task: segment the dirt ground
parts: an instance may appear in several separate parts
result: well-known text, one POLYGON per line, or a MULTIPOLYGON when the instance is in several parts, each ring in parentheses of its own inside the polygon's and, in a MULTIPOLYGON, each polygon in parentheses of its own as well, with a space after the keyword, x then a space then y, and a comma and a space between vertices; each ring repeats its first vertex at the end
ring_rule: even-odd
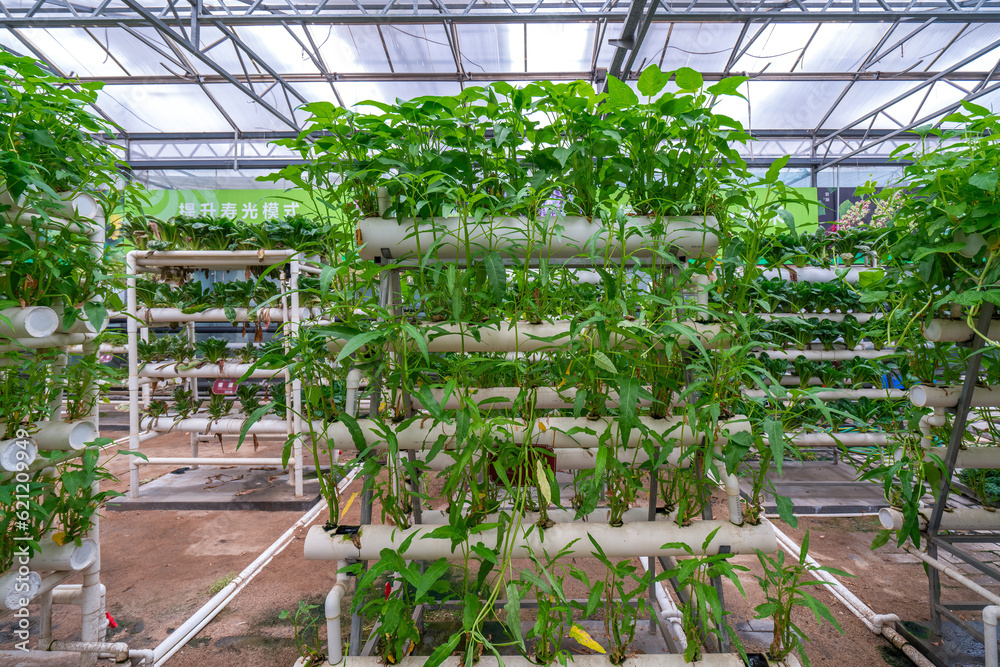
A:
MULTIPOLYGON (((107 511, 101 522, 102 580, 107 588, 107 607, 119 626, 108 633, 110 641, 125 641, 133 648, 153 648, 213 596, 209 590, 242 570, 303 515, 299 512, 199 511, 107 511)), ((334 578, 334 563, 305 561, 301 545, 307 529, 300 529, 294 540, 261 571, 201 633, 167 663, 174 667, 272 667, 292 665, 297 656, 291 620, 278 618, 282 610, 294 611, 300 600, 320 605, 334 578)), ((895 613, 905 620, 924 620, 928 618, 927 585, 923 567, 915 558, 888 545, 874 552, 868 548, 878 529, 877 517, 801 518, 795 530, 778 521, 776 525, 799 543, 809 530, 812 555, 820 562, 856 575, 843 583, 879 614, 895 613)), ((885 640, 875 636, 830 594, 817 585, 811 592, 828 605, 845 632, 841 634, 828 623, 818 625, 808 610, 799 610, 796 620, 811 638, 807 651, 814 666, 910 665, 885 640)), ((753 576, 761 571, 754 556, 737 556, 732 561, 750 569, 742 575, 746 598, 728 583, 725 596, 733 625, 753 618, 753 607, 764 601, 753 576)), ((77 611, 58 606, 54 621, 54 636, 70 639, 79 622, 77 611)), ((181 456, 188 453, 188 436, 177 434, 156 440, 157 456, 181 456)), ((124 456, 111 457, 108 467, 122 480, 112 487, 124 491, 128 463, 124 456)), ((357 523, 361 502, 352 502, 342 523, 357 523)), ((168 473, 170 468, 143 468, 144 478, 168 473)), ((577 558, 576 565, 595 575, 594 562, 577 558)), ((572 597, 586 597, 586 590, 579 585, 566 591, 572 597)), ((0 620, 0 638, 9 637, 9 620, 0 620)), ((962 598, 961 590, 946 587, 947 597, 962 598)), ((716 498, 716 516, 725 516, 724 503, 716 498)), ((344 495, 349 500, 361 485, 356 481, 344 495)), ((767 646, 750 642, 747 650, 762 651, 767 646)), ((325 511, 316 522, 326 521, 325 511)))

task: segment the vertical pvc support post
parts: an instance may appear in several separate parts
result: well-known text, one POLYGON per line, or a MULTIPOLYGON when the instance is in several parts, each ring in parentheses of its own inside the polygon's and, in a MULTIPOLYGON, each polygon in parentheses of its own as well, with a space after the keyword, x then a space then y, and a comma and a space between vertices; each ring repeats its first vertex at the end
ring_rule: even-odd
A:
POLYGON ((982 617, 984 630, 985 667, 998 667, 998 652, 997 635, 998 617, 1000 617, 1000 606, 995 605, 991 605, 984 608, 982 612, 982 617))
MULTIPOLYGON (((193 432, 189 434, 190 439, 191 457, 196 460, 199 456, 199 433, 193 432)), ((189 378, 185 380, 192 395, 192 399, 196 404, 199 398, 198 378, 189 378)), ((189 322, 185 324, 189 345, 194 347, 197 341, 196 336, 195 322, 189 322)), ((189 466, 191 470, 196 470, 201 467, 197 464, 193 464, 189 466)))
MULTIPOLYGON (((61 421, 63 404, 66 392, 60 383, 58 390, 50 400, 49 409, 49 419, 56 422, 61 421)), ((57 355, 53 364, 52 371, 54 377, 62 377, 68 364, 67 348, 62 346, 60 354, 57 355)), ((43 350, 35 350, 36 357, 43 350)))
MULTIPOLYGON (((136 284, 137 270, 136 251, 127 253, 126 260, 127 286, 126 295, 127 312, 132 316, 127 318, 128 376, 129 404, 129 452, 138 452, 140 443, 139 436, 140 422, 138 362, 138 323, 134 316, 137 311, 136 284)), ((128 497, 137 498, 139 491, 139 469, 136 456, 132 454, 129 458, 129 480, 128 497)))
MULTIPOLYGON (((649 625, 649 634, 655 634, 658 625, 656 607, 657 599, 657 589, 655 557, 648 557, 648 568, 650 579, 648 591, 651 611, 649 625)), ((656 519, 656 515, 658 487, 658 466, 653 466, 650 474, 649 491, 649 502, 647 520, 653 523, 656 519)), ((654 461, 659 461, 659 448, 654 448, 654 461)))
POLYGON ((48 650, 52 640, 52 619, 53 597, 53 590, 49 589, 42 593, 39 599, 40 604, 39 621, 40 628, 39 631, 38 646, 39 650, 48 650))
MULTIPOLYGON (((292 471, 295 497, 302 497, 304 493, 302 441, 300 435, 302 431, 302 388, 301 379, 297 377, 292 380, 293 432, 295 436, 293 444, 294 471, 292 471)), ((300 268, 299 260, 293 256, 290 262, 290 268, 291 312, 287 314, 286 319, 290 326, 290 336, 296 338, 300 335, 300 296, 298 291, 300 268)), ((318 472, 319 462, 314 462, 318 472)))

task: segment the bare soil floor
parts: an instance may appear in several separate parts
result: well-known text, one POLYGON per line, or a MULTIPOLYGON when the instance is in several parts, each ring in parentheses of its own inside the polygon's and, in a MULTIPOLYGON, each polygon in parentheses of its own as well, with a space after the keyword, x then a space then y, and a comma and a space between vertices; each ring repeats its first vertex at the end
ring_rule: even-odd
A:
MULTIPOLYGON (((301 512, 207 511, 106 511, 101 522, 102 580, 107 588, 107 607, 119 626, 108 633, 110 641, 124 641, 134 648, 153 648, 212 597, 211 589, 242 570, 301 516, 301 512)), ((275 667, 292 665, 297 656, 291 620, 278 618, 283 609, 294 612, 300 600, 320 605, 334 578, 334 563, 308 562, 302 556, 302 541, 306 532, 303 528, 286 549, 275 557, 202 632, 167 663, 175 667, 275 667)), ((868 548, 878 529, 877 517, 855 518, 801 518, 795 530, 778 521, 777 526, 800 543, 807 530, 811 536, 811 553, 819 562, 856 575, 844 584, 878 613, 895 613, 905 620, 928 619, 927 584, 923 568, 915 558, 889 545, 874 552, 868 548)), ((796 620, 810 637, 807 654, 814 665, 840 667, 911 664, 884 640, 876 636, 822 587, 813 587, 811 592, 828 605, 845 632, 841 635, 828 623, 819 626, 805 608, 799 612, 796 620)), ((733 625, 753 618, 753 607, 764 601, 753 576, 761 571, 754 556, 737 556, 733 561, 750 569, 742 575, 746 598, 727 583, 726 598, 733 625)), ((53 625, 56 638, 72 639, 79 623, 77 610, 58 606, 53 625)), ((173 434, 154 441, 157 456, 182 456, 190 453, 187 435, 173 434)), ((357 523, 361 504, 352 498, 361 488, 357 480, 343 496, 349 505, 341 523, 357 523)), ((124 492, 128 466, 124 456, 110 456, 109 467, 122 481, 110 486, 124 492)), ((0 650, 10 647, 10 618, 0 620, 0 650)), ((969 595, 945 582, 945 597, 961 600, 969 595)), ((143 467, 144 479, 170 473, 171 468, 143 467)), ((575 563, 591 576, 599 572, 592 561, 578 559, 575 563)), ((584 586, 566 586, 570 597, 587 597, 584 586)), ((724 501, 714 499, 715 516, 725 516, 724 501)), ((766 644, 750 641, 749 651, 765 651, 766 644)), ((326 521, 325 511, 316 522, 326 521)))

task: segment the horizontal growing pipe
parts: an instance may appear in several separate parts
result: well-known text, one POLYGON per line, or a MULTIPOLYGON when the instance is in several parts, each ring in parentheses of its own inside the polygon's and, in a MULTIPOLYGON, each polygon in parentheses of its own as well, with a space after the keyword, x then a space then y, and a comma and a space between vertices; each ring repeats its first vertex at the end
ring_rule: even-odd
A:
MULTIPOLYGON (((583 470, 595 468, 597 448, 565 448, 556 450, 551 455, 555 457, 555 470, 583 470)), ((427 469, 438 471, 444 470, 455 463, 450 451, 446 450, 433 459, 425 462, 427 469)), ((649 455, 645 450, 631 449, 619 456, 633 466, 649 462, 649 455)), ((675 448, 668 456, 666 466, 688 468, 694 460, 690 455, 681 460, 682 448, 675 448)), ((417 458, 423 461, 422 454, 418 454, 417 458)), ((478 460, 478 455, 473 455, 473 461, 478 460)))
MULTIPOLYGON (((238 379, 250 372, 253 366, 249 364, 231 363, 224 363, 221 367, 217 364, 206 364, 198 368, 178 369, 178 362, 169 361, 165 362, 146 363, 140 367, 138 373, 139 377, 166 378, 223 378, 238 379)), ((248 377, 255 379, 271 379, 285 373, 284 369, 270 369, 256 368, 248 377)))
MULTIPOLYGON (((453 410, 460 407, 460 395, 465 395, 476 403, 481 410, 500 409, 511 409, 514 401, 520 396, 527 397, 534 393, 534 406, 539 409, 557 409, 573 405, 578 389, 572 386, 560 391, 551 387, 524 388, 520 387, 501 387, 485 388, 467 387, 452 391, 447 401, 443 402, 444 390, 440 388, 431 388, 431 394, 436 401, 442 404, 442 409, 453 410)), ((607 397, 607 407, 618 408, 618 393, 612 390, 607 397)), ((652 403, 648 400, 639 400, 636 406, 647 407, 652 403)))
MULTIPOLYGON (((736 526, 728 521, 702 520, 681 528, 672 522, 642 522, 625 524, 619 527, 592 523, 558 524, 543 530, 533 526, 523 527, 519 534, 502 538, 510 545, 512 558, 527 558, 530 552, 538 557, 563 553, 566 558, 589 556, 593 548, 590 538, 598 543, 609 558, 625 558, 640 554, 656 556, 686 556, 688 552, 679 548, 664 548, 667 543, 683 543, 698 551, 712 531, 718 530, 706 549, 708 555, 718 554, 720 546, 729 546, 734 554, 749 554, 757 550, 773 554, 778 547, 770 524, 736 526)), ((416 526, 404 530, 392 525, 367 525, 356 535, 331 535, 320 526, 312 526, 305 540, 304 551, 306 560, 379 560, 381 549, 388 548, 396 551, 407 560, 431 560, 462 556, 455 552, 449 539, 423 539, 436 528, 416 526), (402 551, 403 542, 411 538, 408 547, 402 551)), ((458 550, 469 549, 479 543, 489 549, 496 548, 501 538, 495 529, 478 532, 459 546, 458 550)))
POLYGON ((51 421, 35 425, 36 430, 33 437, 39 450, 46 451, 67 451, 83 449, 89 443, 94 441, 98 436, 98 430, 95 422, 88 420, 82 420, 73 422, 51 421))
MULTIPOLYGON (((809 396, 823 401, 844 400, 856 400, 862 398, 892 400, 906 399, 909 395, 905 390, 897 389, 831 389, 817 388, 809 396)), ((757 389, 755 390, 744 390, 743 395, 749 398, 765 398, 771 396, 775 393, 757 389)))
POLYGON ((39 338, 16 338, 0 344, 0 352, 8 352, 29 349, 40 349, 81 345, 91 341, 98 335, 93 333, 82 333, 64 334, 57 333, 39 338))
POLYGON ((764 350, 760 353, 766 353, 770 359, 782 359, 793 360, 800 356, 808 360, 821 361, 839 361, 857 358, 881 358, 895 354, 895 349, 876 350, 872 349, 838 350, 826 350, 796 349, 794 350, 764 350))
MULTIPOLYGON (((930 342, 965 342, 971 340, 973 336, 973 330, 964 319, 948 319, 936 318, 924 326, 923 335, 930 342)), ((990 324, 987 336, 990 340, 1000 340, 1000 321, 993 320, 990 324)))
POLYGON ((78 572, 84 570, 96 561, 98 554, 97 544, 93 539, 87 538, 81 539, 79 546, 73 542, 60 545, 55 543, 50 538, 41 540, 41 550, 29 559, 29 566, 32 570, 41 572, 50 571, 69 571, 78 572))
POLYGON ((59 327, 60 321, 59 315, 52 308, 41 306, 30 306, 22 308, 8 308, 0 311, 0 336, 16 338, 43 338, 54 334, 59 327))
MULTIPOLYGON (((738 654, 715 654, 703 653, 698 662, 688 662, 680 654, 636 654, 626 659, 617 667, 745 667, 744 663, 738 654)), ((567 663, 567 667, 612 667, 609 657, 602 655, 574 655, 567 663)), ((343 661, 333 667, 385 667, 381 657, 375 656, 346 656, 343 661)), ((503 667, 538 667, 537 663, 521 656, 503 656, 502 662, 503 667)), ((430 656, 408 656, 396 663, 397 667, 423 667, 430 656)), ((499 660, 494 656, 482 655, 476 663, 477 667, 501 667, 499 660)), ((441 667, 463 667, 465 659, 460 656, 450 656, 441 663, 441 667)), ((295 663, 295 667, 304 667, 306 663, 301 658, 295 663)), ((331 663, 325 661, 315 667, 330 667, 331 663)))
MULTIPOLYGON (((838 273, 844 269, 829 269, 814 267, 781 267, 765 270, 762 274, 763 278, 768 279, 781 278, 795 282, 826 283, 840 280, 838 273)), ((869 269, 862 267, 850 267, 845 275, 844 280, 849 283, 857 283, 860 273, 869 269)))
MULTIPOLYGON (((144 324, 182 322, 216 322, 223 323, 232 321, 226 316, 226 309, 216 308, 207 309, 199 312, 187 313, 178 308, 138 308, 137 316, 144 324)), ((234 308, 235 322, 265 321, 272 322, 284 322, 284 316, 283 309, 278 307, 269 307, 260 309, 246 308, 234 308)), ((323 311, 319 308, 300 308, 300 319, 305 320, 321 317, 323 311)))
POLYGON ((881 446, 887 445, 891 434, 883 432, 860 433, 856 432, 846 432, 842 433, 814 433, 790 434, 790 441, 794 446, 836 446, 840 445, 848 447, 864 446, 868 445, 881 446))
MULTIPOLYGON (((547 417, 534 420, 531 431, 531 445, 558 448, 597 448, 604 434, 618 423, 614 418, 602 417, 596 420, 568 417, 547 417)), ((399 450, 418 450, 431 447, 441 435, 450 440, 455 436, 455 425, 435 423, 429 420, 417 420, 396 432, 399 450)), ((651 432, 658 434, 668 440, 675 439, 684 447, 699 443, 702 433, 691 429, 682 418, 655 419, 650 417, 641 417, 637 420, 651 432)), ((329 425, 325 435, 345 448, 354 441, 345 423, 337 422, 329 425)), ((357 421, 368 444, 384 446, 384 438, 373 420, 362 419, 357 421)), ((745 417, 738 415, 723 423, 724 438, 731 433, 749 430, 749 423, 745 417)), ((627 443, 618 441, 618 431, 614 428, 611 443, 630 448, 640 447, 645 438, 637 429, 632 429, 627 443)), ((514 423, 503 426, 515 443, 525 442, 526 429, 524 423, 514 423)))
MULTIPOLYGON (((159 432, 164 432, 171 430, 186 432, 233 434, 240 434, 246 420, 241 418, 224 418, 217 420, 206 417, 196 417, 181 419, 170 417, 160 417, 153 419, 144 419, 143 426, 149 430, 159 432)), ((285 420, 270 419, 258 421, 249 427, 246 434, 287 434, 288 425, 285 420)))
MULTIPOLYGON (((567 509, 549 509, 546 514, 547 518, 558 524, 564 524, 576 521, 597 524, 607 524, 610 518, 610 508, 600 508, 577 519, 575 510, 567 509)), ((424 509, 421 514, 422 525, 443 525, 449 523, 449 512, 445 510, 430 510, 424 509)), ((623 513, 622 521, 626 523, 638 523, 648 520, 648 508, 630 508, 623 513)), ((539 512, 525 512, 521 517, 522 525, 526 526, 536 523, 540 517, 539 512)), ((492 523, 497 521, 499 514, 491 513, 484 518, 482 523, 492 523)), ((656 520, 668 520, 666 515, 658 515, 656 520)))
MULTIPOLYGON (((957 508, 953 509, 946 509, 942 515, 940 527, 943 530, 995 530, 1000 529, 1000 515, 997 511, 984 508, 957 508)), ((903 527, 904 517, 900 511, 890 508, 882 508, 879 512, 879 519, 884 529, 899 530, 903 527)), ((919 509, 918 514, 919 529, 924 530, 928 524, 931 513, 931 509, 919 509)))
MULTIPOLYGON (((361 220, 357 229, 360 257, 371 260, 381 256, 393 260, 413 260, 432 249, 436 257, 443 260, 464 258, 467 246, 474 257, 488 250, 497 250, 502 256, 515 249, 523 254, 528 241, 526 233, 547 222, 545 218, 530 222, 524 218, 508 218, 464 225, 460 218, 433 218, 432 223, 414 225, 412 220, 399 224, 396 219, 366 218, 361 220)), ((654 246, 668 252, 677 247, 691 258, 714 255, 718 248, 718 222, 713 216, 690 216, 663 218, 665 233, 657 238, 644 232, 655 222, 649 218, 631 217, 627 219, 624 244, 615 239, 611 231, 588 218, 573 216, 558 217, 548 218, 551 232, 544 238, 537 238, 531 255, 559 259, 566 259, 594 253, 600 256, 652 258, 654 246)))
MULTIPOLYGON (((909 392, 910 398, 914 405, 920 407, 957 407, 962 386, 944 386, 914 385, 909 392)), ((971 407, 988 407, 993 408, 1000 407, 1000 385, 982 387, 975 387, 971 402, 971 407)))
POLYGON ((164 266, 180 266, 212 269, 216 266, 238 266, 273 265, 283 263, 302 252, 286 249, 284 250, 246 250, 224 251, 195 251, 191 250, 171 251, 156 251, 138 250, 130 252, 137 266, 159 267, 164 266))
POLYGON ((204 457, 148 457, 147 459, 137 458, 136 464, 140 466, 145 465, 210 465, 233 466, 248 465, 252 466, 265 465, 282 466, 282 458, 262 458, 204 457))
POLYGON ((765 313, 759 314, 760 319, 770 320, 795 317, 805 319, 812 319, 827 320, 837 322, 842 322, 847 316, 853 316, 859 323, 863 323, 867 322, 871 319, 880 317, 882 313, 824 313, 805 312, 801 313, 765 313))

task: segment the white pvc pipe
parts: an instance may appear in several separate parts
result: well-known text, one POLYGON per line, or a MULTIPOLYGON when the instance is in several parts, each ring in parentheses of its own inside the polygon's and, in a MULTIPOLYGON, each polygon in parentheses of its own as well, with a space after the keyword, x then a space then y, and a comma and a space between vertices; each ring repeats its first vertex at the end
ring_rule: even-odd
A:
MULTIPOLYGON (((184 313, 180 308, 138 308, 137 317, 145 323, 192 322, 196 323, 229 322, 224 309, 214 308, 192 313, 184 313)), ((234 308, 236 322, 267 321, 279 323, 284 321, 284 315, 281 308, 274 306, 258 310, 250 308, 234 308), (254 317, 249 317, 252 312, 254 317)), ((320 317, 323 311, 319 308, 301 308, 301 318, 307 320, 320 317)))
MULTIPOLYGON (((699 661, 692 663, 685 660, 682 654, 635 654, 626 659, 617 667, 746 667, 739 654, 717 654, 703 653, 699 661)), ((607 655, 574 655, 567 663, 567 667, 613 667, 607 655)), ((384 667, 382 658, 375 656, 345 656, 339 667, 384 667)), ((539 667, 536 663, 522 656, 502 656, 502 667, 539 667)), ((411 656, 403 657, 397 664, 398 667, 423 667, 430 656, 411 656)), ((482 655, 475 664, 479 667, 501 667, 500 663, 494 655, 482 655)), ((441 667, 465 667, 464 658, 460 656, 449 656, 441 663, 441 667)), ((326 661, 308 667, 338 667, 332 663, 326 661)), ((305 667, 304 659, 300 658, 295 662, 295 667, 305 667)))
MULTIPOLYGON (((553 508, 547 510, 546 517, 557 524, 564 524, 576 521, 593 524, 607 524, 610 519, 610 508, 600 508, 577 519, 575 510, 553 508)), ((432 510, 424 509, 421 513, 422 525, 444 525, 449 523, 450 517, 448 510, 432 510)), ((648 520, 648 508, 630 508, 623 513, 622 519, 624 523, 640 523, 648 520)), ((524 512, 520 517, 522 525, 527 526, 538 522, 541 515, 537 512, 524 512)), ((483 519, 482 523, 493 523, 499 521, 500 513, 488 513, 483 519)), ((656 521, 668 520, 668 516, 657 514, 656 521)))
MULTIPOLYGON (((757 550, 772 554, 777 548, 773 531, 768 525, 750 526, 737 526, 727 521, 703 520, 681 528, 672 522, 642 522, 625 524, 619 527, 590 523, 558 524, 541 531, 533 526, 522 527, 519 534, 504 537, 511 549, 511 558, 528 558, 529 552, 539 556, 565 552, 565 557, 588 557, 592 549, 590 538, 600 544, 608 558, 623 558, 641 554, 669 556, 686 556, 687 552, 679 548, 664 548, 664 544, 682 542, 699 551, 711 531, 719 529, 706 550, 708 555, 715 555, 723 544, 730 546, 734 554, 752 553, 757 550)), ((424 539, 435 527, 416 526, 403 530, 391 525, 368 525, 356 536, 328 534, 321 526, 313 526, 305 538, 304 551, 307 560, 379 560, 382 548, 394 549, 407 560, 430 560, 458 557, 449 539, 424 539), (414 536, 405 552, 400 549, 404 541, 414 536)), ((478 544, 492 549, 500 542, 496 529, 477 533, 459 547, 463 552, 478 544)))
POLYGON ((843 350, 825 350, 803 349, 781 350, 764 350, 758 353, 766 353, 770 359, 782 359, 793 360, 800 356, 809 360, 822 361, 839 361, 857 358, 880 358, 896 354, 894 349, 887 348, 882 350, 867 349, 843 350))
MULTIPOLYGON (((679 651, 683 653, 687 646, 687 639, 683 628, 681 611, 664 589, 662 582, 656 582, 654 586, 655 596, 660 608, 660 616, 664 620, 679 651)), ((639 560, 645 572, 649 570, 649 559, 642 555, 639 560)))
MULTIPOLYGON (((466 387, 452 391, 447 401, 442 404, 442 408, 446 410, 459 409, 460 399, 463 394, 476 403, 481 410, 508 409, 512 408, 515 400, 520 396, 528 397, 533 391, 534 395, 534 406, 538 409, 557 409, 572 406, 578 391, 575 386, 560 390, 550 387, 525 388, 519 387, 498 387, 488 388, 466 387)), ((607 406, 618 408, 618 392, 612 390, 607 397, 607 406)), ((435 401, 441 403, 445 391, 441 388, 432 388, 431 393, 435 401)), ((648 400, 639 400, 636 406, 647 407, 652 403, 648 400)))
POLYGON ((412 218, 399 225, 396 219, 366 218, 361 220, 357 229, 360 257, 371 260, 384 255, 394 261, 419 259, 418 253, 427 253, 434 245, 436 258, 443 260, 465 258, 466 240, 474 256, 491 249, 497 250, 503 255, 512 250, 523 252, 528 232, 538 224, 547 225, 549 232, 546 238, 538 238, 532 254, 552 258, 571 258, 589 254, 590 245, 598 255, 653 257, 653 248, 664 250, 676 247, 692 258, 714 255, 718 248, 718 222, 713 216, 680 216, 663 219, 664 235, 660 237, 649 237, 648 228, 654 221, 644 217, 628 217, 623 247, 612 231, 597 221, 577 216, 530 220, 523 218, 500 218, 477 224, 471 221, 464 227, 460 218, 434 218, 432 223, 413 223, 412 218))
POLYGON ((343 598, 346 593, 348 576, 343 570, 349 565, 344 561, 338 561, 336 580, 327 596, 325 603, 325 610, 328 647, 328 661, 336 666, 343 658, 343 647, 341 625, 341 605, 343 598))
MULTIPOLYGON (((822 570, 814 569, 809 573, 814 579, 826 582, 825 588, 861 620, 864 625, 872 632, 883 636, 899 649, 918 667, 935 667, 932 663, 895 630, 892 624, 900 620, 895 614, 877 614, 853 594, 830 573, 822 570)), ((799 546, 782 532, 771 524, 779 545, 798 561, 801 555, 799 546)), ((812 556, 806 554, 805 562, 814 567, 819 569, 819 565, 812 556)))
MULTIPOLYGON (((246 420, 242 418, 224 418, 217 420, 205 417, 195 417, 183 419, 179 419, 172 417, 160 417, 155 419, 144 418, 143 425, 146 429, 159 432, 173 431, 219 434, 239 434, 246 420)), ((249 427, 247 434, 287 434, 287 424, 284 420, 270 419, 262 419, 249 427)))
POLYGON ((1000 596, 992 592, 968 578, 966 575, 949 564, 932 557, 908 543, 903 545, 903 549, 929 565, 988 601, 994 605, 1000 605, 1000 596))
MULTIPOLYGON (((954 407, 958 405, 962 386, 944 386, 914 385, 909 392, 910 399, 915 406, 922 407, 954 407)), ((1000 384, 986 387, 975 387, 972 398, 971 407, 988 407, 993 408, 1000 407, 1000 384)))
POLYGON ((811 319, 828 320, 836 322, 842 322, 846 317, 851 316, 855 317, 859 323, 865 323, 871 319, 881 317, 882 313, 820 313, 810 312, 794 313, 783 312, 779 313, 761 313, 757 315, 762 319, 769 320, 794 317, 805 319, 811 319))
POLYGON ((106 653, 112 655, 115 662, 120 663, 127 661, 129 656, 129 649, 127 643, 121 642, 110 643, 106 642, 57 641, 53 641, 49 650, 97 654, 106 653))
MULTIPOLYGON (((862 398, 866 398, 874 400, 894 400, 905 399, 910 395, 906 390, 898 389, 834 389, 816 388, 809 396, 823 401, 844 400, 856 400, 862 398)), ((756 389, 746 389, 741 393, 748 398, 762 398, 774 396, 774 392, 756 389)))
POLYGON ((294 250, 247 250, 225 251, 198 251, 184 250, 182 251, 133 251, 128 254, 134 256, 136 265, 140 267, 184 267, 214 269, 227 269, 237 267, 266 266, 283 263, 299 252, 294 250))
POLYGON ((97 334, 89 333, 80 333, 64 334, 57 333, 38 338, 15 338, 0 345, 0 352, 20 351, 27 349, 40 349, 81 345, 94 339, 97 334))
MULTIPOLYGON (((971 447, 959 450, 955 466, 957 468, 988 469, 1000 469, 1000 448, 993 446, 984 446, 982 447, 971 447)), ((947 447, 934 447, 927 449, 928 453, 934 452, 939 454, 944 461, 946 451, 947 447)))
MULTIPOLYGON (((206 364, 200 367, 181 370, 177 368, 178 362, 172 361, 146 363, 139 368, 138 373, 140 377, 165 378, 205 378, 238 379, 249 373, 253 365, 227 362, 222 365, 221 370, 218 364, 206 364)), ((255 379, 272 379, 283 374, 285 369, 270 369, 256 368, 248 377, 255 379)))
POLYGON ((29 561, 29 566, 32 570, 41 572, 50 571, 68 571, 79 572, 93 565, 97 558, 98 548, 97 544, 93 539, 85 538, 80 541, 79 546, 72 542, 60 545, 53 542, 49 539, 43 539, 41 543, 41 551, 33 556, 29 561))
MULTIPOLYGON (((956 508, 947 510, 942 514, 940 529, 945 530, 995 530, 1000 529, 1000 512, 984 508, 956 508)), ((893 530, 900 530, 903 526, 904 517, 899 511, 891 508, 882 508, 878 515, 883 528, 893 530)), ((928 524, 932 510, 928 509, 918 509, 918 521, 920 529, 924 530, 928 524)))
POLYGON ((21 566, 16 564, 14 568, 0 577, 0 594, 7 610, 17 610, 25 607, 37 595, 41 588, 42 580, 40 574, 29 570, 26 565, 21 566))
POLYGON ((796 446, 835 446, 842 445, 848 447, 853 447, 870 445, 881 446, 888 444, 890 435, 896 435, 883 432, 868 432, 864 433, 846 432, 844 433, 807 433, 792 435, 789 441, 796 446))
POLYGON ((0 311, 0 336, 16 338, 43 338, 54 334, 59 327, 60 321, 59 315, 52 308, 41 306, 30 306, 22 308, 8 308, 0 311))
POLYGON ((141 466, 150 465, 189 466, 207 465, 218 466, 238 466, 242 465, 255 466, 282 466, 282 458, 241 458, 221 457, 217 458, 209 457, 148 457, 144 459, 139 459, 136 464, 141 466))
POLYGON ((87 444, 94 441, 98 436, 98 429, 93 421, 83 420, 73 422, 51 421, 34 425, 38 429, 33 435, 38 449, 45 451, 66 451, 83 449, 87 444))
MULTIPOLYGON (((973 336, 973 330, 964 319, 955 320, 936 318, 924 326, 923 334, 926 339, 933 342, 964 342, 970 340, 973 336)), ((1000 321, 991 319, 987 335, 990 340, 1000 340, 1000 321)))
POLYGON ((997 635, 998 617, 1000 617, 1000 606, 996 605, 989 605, 982 610, 982 617, 984 629, 985 667, 998 667, 998 652, 997 635))
POLYGON ((26 437, 0 441, 0 469, 10 472, 15 472, 19 470, 25 470, 37 459, 38 448, 33 438, 26 437))
MULTIPOLYGON (((599 446, 602 434, 612 429, 612 442, 619 446, 630 448, 640 447, 646 438, 636 429, 632 429, 628 442, 620 442, 615 418, 602 417, 596 420, 568 417, 546 417, 534 420, 530 443, 535 445, 556 448, 595 448, 599 446), (580 429, 571 435, 567 433, 574 429, 580 429)), ((455 435, 455 425, 434 423, 430 420, 417 420, 396 432, 399 450, 415 450, 431 448, 440 435, 450 439, 455 435)), ((669 441, 673 439, 683 446, 695 445, 701 438, 701 433, 693 430, 679 417, 656 419, 644 416, 637 419, 649 430, 662 436, 669 441)), ((358 423, 369 445, 385 449, 384 439, 374 421, 362 418, 358 423)), ((335 441, 345 443, 344 448, 353 448, 353 437, 345 424, 337 422, 329 425, 326 431, 326 437, 335 441)), ((729 433, 748 430, 749 426, 745 417, 736 416, 723 424, 723 439, 729 433)), ((504 429, 514 443, 523 443, 525 436, 525 424, 504 424, 504 429)), ((316 422, 313 428, 322 428, 322 423, 316 422)), ((447 442, 446 448, 453 447, 453 443, 447 442)))
MULTIPOLYGON (((763 271, 762 278, 769 279, 780 278, 795 282, 826 283, 841 280, 836 273, 844 269, 829 269, 814 267, 780 267, 763 271)), ((850 267, 843 280, 851 284, 857 283, 861 271, 870 270, 865 267, 850 267)))
MULTIPOLYGON (((299 529, 312 523, 328 505, 320 500, 225 587, 173 632, 153 650, 154 658, 148 663, 148 667, 160 667, 189 641, 197 635, 232 599, 244 587, 276 556, 281 553, 296 536, 299 529)), ((337 486, 337 493, 343 493, 355 478, 360 469, 356 468, 351 470, 337 486)))
MULTIPOLYGON (((594 469, 598 448, 562 448, 554 451, 551 455, 555 457, 555 470, 579 470, 594 469)), ((428 461, 422 452, 418 452, 417 459, 423 462, 428 470, 442 471, 454 464, 454 457, 453 450, 444 450, 434 458, 428 461)), ((694 458, 690 456, 680 459, 683 452, 682 448, 676 447, 669 453, 668 458, 664 467, 674 467, 689 468, 694 458)), ((637 449, 631 449, 618 457, 632 465, 639 465, 649 461, 649 455, 645 450, 637 449)), ((473 461, 479 461, 479 454, 473 454, 473 461)))

